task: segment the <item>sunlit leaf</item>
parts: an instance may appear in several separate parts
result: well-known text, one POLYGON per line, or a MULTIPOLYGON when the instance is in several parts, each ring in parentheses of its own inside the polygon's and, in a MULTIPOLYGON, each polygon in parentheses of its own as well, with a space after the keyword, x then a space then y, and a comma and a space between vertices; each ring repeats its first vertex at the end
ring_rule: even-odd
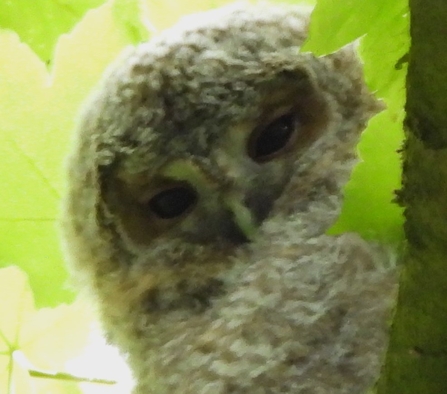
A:
POLYGON ((76 115, 82 102, 99 78, 105 68, 130 41, 126 31, 117 27, 118 20, 113 16, 110 3, 89 12, 70 34, 62 37, 57 46, 52 74, 48 74, 44 64, 29 47, 21 43, 16 35, 6 31, 0 32, 0 108, 0 166, 3 189, 0 205, 0 265, 18 264, 28 272, 38 305, 55 305, 59 302, 73 300, 73 294, 66 285, 67 274, 60 254, 55 222, 63 183, 63 162, 67 152, 76 115))
POLYGON ((87 307, 78 301, 70 305, 61 305, 56 308, 47 308, 41 309, 26 320, 26 324, 22 331, 20 343, 23 351, 26 352, 28 359, 41 368, 54 369, 62 369, 66 360, 80 353, 83 345, 85 345, 90 329, 90 322, 92 318, 88 313, 87 307))
POLYGON ((327 54, 332 52, 360 37, 367 33, 372 29, 383 25, 390 15, 395 15, 397 10, 402 8, 403 1, 375 0, 345 0, 341 1, 333 0, 318 0, 312 16, 312 21, 309 34, 309 39, 302 50, 311 51, 317 55, 327 54))
MULTIPOLYGON (((34 394, 35 392, 32 382, 32 379, 29 375, 28 370, 19 363, 14 356, 16 352, 15 351, 11 360, 12 373, 10 382, 9 387, 9 393, 5 391, 5 393, 18 394, 34 394)), ((43 394, 45 393, 38 392, 35 394, 43 394)))
POLYGON ((350 180, 345 187, 344 192, 345 196, 342 213, 336 224, 331 229, 330 233, 338 233, 348 231, 354 231, 358 232, 368 239, 377 239, 391 244, 402 240, 402 209, 396 204, 392 203, 395 197, 394 191, 400 187, 401 170, 399 157, 396 152, 401 146, 403 136, 402 127, 403 116, 393 117, 390 111, 385 111, 371 119, 369 126, 364 132, 358 148, 361 161, 354 169, 350 180))
POLYGON ((79 301, 71 305, 61 305, 53 309, 47 308, 39 310, 34 309, 34 303, 32 293, 25 273, 17 267, 7 267, 0 270, 0 393, 23 394, 35 392, 40 393, 60 392, 57 387, 67 387, 72 391, 77 389, 53 379, 31 379, 28 371, 34 367, 59 370, 63 370, 67 361, 79 354, 86 345, 91 325, 91 317, 86 306, 79 301))
POLYGON ((0 28, 8 28, 18 33, 22 41, 28 44, 38 55, 45 63, 51 59, 54 47, 60 35, 69 31, 88 9, 98 6, 106 0, 32 0, 32 5, 29 0, 4 0, 0 2, 0 28))
POLYGON ((388 14, 381 19, 381 23, 373 26, 365 36, 361 39, 360 51, 364 66, 365 77, 368 84, 372 91, 376 92, 377 96, 385 100, 388 108, 394 112, 398 112, 402 110, 405 98, 405 81, 407 65, 405 58, 408 53, 410 43, 408 5, 405 1, 400 1, 395 3, 392 14, 388 14))
POLYGON ((26 274, 22 271, 15 267, 8 267, 0 270, 0 353, 2 354, 18 347, 19 338, 23 322, 34 312, 34 303, 32 294, 28 284, 26 274))
POLYGON ((130 41, 135 44, 147 40, 151 27, 148 21, 144 19, 145 17, 143 12, 145 7, 144 0, 114 0, 112 4, 113 15, 118 21, 117 25, 123 29, 128 36, 130 41))

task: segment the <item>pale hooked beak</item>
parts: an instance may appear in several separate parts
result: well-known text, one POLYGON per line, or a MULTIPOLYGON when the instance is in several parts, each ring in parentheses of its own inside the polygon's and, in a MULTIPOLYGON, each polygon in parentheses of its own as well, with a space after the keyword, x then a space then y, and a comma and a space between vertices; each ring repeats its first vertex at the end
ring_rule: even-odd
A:
POLYGON ((255 218, 253 216, 252 212, 242 203, 243 199, 236 193, 229 193, 224 196, 224 203, 229 210, 233 213, 234 217, 234 222, 242 232, 246 238, 250 241, 252 241, 258 229, 255 218))
MULTIPOLYGON (((234 157, 243 157, 243 154, 232 154, 232 149, 226 150, 218 150, 215 157, 216 163, 222 174, 224 179, 229 183, 222 188, 222 202, 232 216, 232 222, 239 232, 248 241, 253 241, 259 226, 259 220, 256 220, 255 214, 249 208, 246 204, 246 196, 244 190, 244 180, 247 175, 244 171, 250 163, 241 162, 234 157)), ((252 129, 250 125, 248 126, 241 126, 230 131, 239 138, 243 138, 247 133, 246 128, 252 129)), ((235 146, 243 145, 241 140, 240 143, 235 143, 235 146)))

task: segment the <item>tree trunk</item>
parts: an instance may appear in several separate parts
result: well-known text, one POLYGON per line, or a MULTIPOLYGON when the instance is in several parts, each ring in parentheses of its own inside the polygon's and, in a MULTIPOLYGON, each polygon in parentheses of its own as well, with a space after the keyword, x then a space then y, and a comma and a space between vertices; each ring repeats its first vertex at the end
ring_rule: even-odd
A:
POLYGON ((392 325, 390 344, 378 388, 378 394, 447 394, 447 0, 410 0, 410 26, 411 42, 407 80, 407 95, 405 129, 406 139, 403 149, 403 185, 399 197, 405 209, 405 220, 406 248, 403 254, 403 268, 395 317, 392 325))

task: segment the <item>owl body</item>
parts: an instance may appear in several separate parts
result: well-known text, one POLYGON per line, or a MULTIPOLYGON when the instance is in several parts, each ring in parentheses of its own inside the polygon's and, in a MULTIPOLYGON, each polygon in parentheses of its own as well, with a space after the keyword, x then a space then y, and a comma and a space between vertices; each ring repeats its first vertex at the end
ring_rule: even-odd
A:
POLYGON ((219 393, 362 393, 375 382, 387 342, 387 325, 396 289, 396 272, 389 264, 390 257, 381 247, 368 243, 355 234, 331 236, 324 234, 338 216, 342 201, 342 189, 356 160, 355 146, 366 122, 380 107, 364 85, 361 69, 352 46, 321 59, 298 51, 307 34, 309 10, 298 7, 238 4, 192 18, 125 53, 111 66, 83 109, 75 136, 74 147, 68 161, 69 183, 63 209, 62 230, 67 259, 74 277, 94 301, 108 338, 126 354, 136 379, 135 394, 158 393, 210 394, 219 393))

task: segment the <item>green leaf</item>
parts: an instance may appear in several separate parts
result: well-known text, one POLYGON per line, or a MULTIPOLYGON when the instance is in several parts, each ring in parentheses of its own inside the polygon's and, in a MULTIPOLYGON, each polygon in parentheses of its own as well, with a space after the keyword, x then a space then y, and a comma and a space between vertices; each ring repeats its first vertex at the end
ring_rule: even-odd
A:
POLYGON ((334 226, 330 229, 329 233, 334 234, 349 231, 356 231, 366 238, 379 240, 388 243, 396 243, 402 240, 403 235, 402 222, 402 209, 396 204, 392 202, 394 198, 394 191, 400 187, 401 172, 399 155, 395 152, 401 147, 403 135, 402 127, 403 113, 398 117, 394 117, 391 111, 387 110, 372 118, 368 127, 364 132, 358 147, 361 162, 355 167, 350 180, 344 188, 344 202, 342 213, 334 226))
POLYGON ((90 328, 91 317, 87 311, 86 305, 79 301, 69 305, 62 304, 55 308, 44 308, 39 310, 30 316, 25 320, 25 324, 21 331, 20 346, 21 350, 26 353, 27 357, 32 363, 40 368, 51 369, 62 369, 66 361, 80 354, 84 345, 86 344, 90 328))
MULTIPOLYGON (((327 0, 318 0, 312 16, 308 41, 303 47, 303 51, 310 51, 317 55, 322 55, 330 53, 353 41, 367 33, 372 29, 384 25, 388 19, 390 15, 394 15, 402 9, 403 0, 394 1, 384 0, 345 0, 341 1, 327 0)), ((382 45, 387 45, 385 41, 382 45)))
POLYGON ((23 323, 34 310, 34 303, 32 293, 29 287, 26 274, 16 267, 9 267, 0 270, 0 314, 1 318, 0 323, 0 353, 9 355, 10 352, 18 349, 21 329, 23 323))
POLYGON ((51 58, 54 47, 60 35, 69 31, 88 9, 99 6, 105 0, 32 0, 32 7, 29 0, 5 0, 0 3, 0 27, 10 29, 18 33, 21 39, 33 49, 44 62, 48 62, 51 58))
POLYGON ((131 40, 126 31, 119 28, 109 3, 90 11, 69 35, 62 36, 57 45, 52 74, 48 74, 45 65, 27 45, 22 44, 16 34, 6 31, 0 31, 0 134, 0 171, 3 190, 0 202, 0 266, 18 264, 28 272, 38 306, 55 305, 62 301, 71 301, 74 295, 66 286, 67 276, 60 251, 55 222, 64 181, 63 163, 67 152, 77 113, 82 102, 100 77, 106 67, 131 40))
POLYGON ((126 32, 131 42, 135 44, 147 40, 149 37, 149 32, 150 26, 143 16, 142 18, 144 6, 142 0, 114 0, 112 4, 113 14, 117 21, 119 26, 126 32))
POLYGON ((381 23, 372 26, 366 35, 361 39, 360 51, 361 57, 364 62, 364 66, 365 78, 369 87, 379 97, 385 100, 388 109, 396 113, 402 111, 405 100, 405 82, 407 66, 405 59, 406 54, 408 54, 410 42, 408 6, 405 1, 397 1, 393 9, 393 13, 388 14, 380 19, 381 23))

